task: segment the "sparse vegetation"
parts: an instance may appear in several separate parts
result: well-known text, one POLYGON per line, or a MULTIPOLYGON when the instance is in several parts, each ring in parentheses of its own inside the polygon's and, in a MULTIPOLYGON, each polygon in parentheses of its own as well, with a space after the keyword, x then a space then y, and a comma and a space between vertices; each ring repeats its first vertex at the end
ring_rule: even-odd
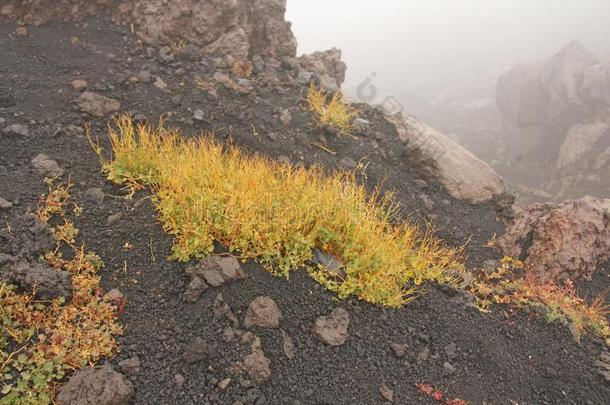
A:
POLYGON ((429 398, 437 402, 442 403, 446 405, 467 405, 467 402, 463 400, 458 398, 452 399, 446 398, 445 394, 438 389, 427 383, 418 383, 416 385, 420 394, 425 397, 429 398))
POLYGON ((578 296, 573 285, 568 283, 564 287, 552 284, 541 284, 523 269, 523 262, 507 257, 501 261, 500 265, 493 273, 485 275, 472 286, 472 290, 478 298, 478 305, 485 310, 492 304, 507 304, 526 305, 543 308, 546 312, 548 321, 558 321, 570 326, 577 339, 583 331, 588 331, 596 335, 604 337, 610 336, 610 329, 607 319, 609 312, 605 300, 605 293, 590 302, 578 296))
POLYGON ((320 248, 340 258, 345 265, 346 277, 340 278, 321 269, 311 267, 310 272, 315 279, 342 297, 354 295, 366 301, 389 306, 399 306, 412 299, 419 285, 426 281, 456 283, 461 269, 456 251, 445 247, 428 233, 420 233, 416 227, 408 223, 394 223, 396 207, 391 196, 381 194, 379 190, 369 196, 363 187, 356 184, 353 175, 341 173, 326 176, 320 168, 305 169, 275 162, 257 155, 248 155, 233 146, 225 147, 206 137, 184 141, 176 130, 141 125, 135 126, 129 117, 121 117, 109 131, 114 155, 111 161, 102 161, 109 180, 133 189, 149 186, 155 191, 154 200, 165 230, 174 236, 173 258, 181 261, 205 257, 213 251, 213 241, 218 240, 243 259, 256 259, 274 273, 287 276, 289 272, 302 266, 312 258, 312 248, 320 248))
POLYGON ((21 293, 13 286, 0 282, 0 321, 2 325, 0 332, 0 380, 2 384, 0 405, 32 405, 52 403, 56 386, 67 373, 112 355, 117 347, 115 336, 123 332, 116 321, 117 313, 116 303, 104 301, 97 273, 103 266, 101 259, 93 253, 85 253, 84 247, 73 245, 77 230, 65 215, 68 206, 69 186, 61 186, 54 188, 50 187, 49 193, 43 197, 37 213, 40 220, 46 223, 56 218, 60 224, 54 228, 57 245, 55 250, 46 254, 45 258, 51 267, 72 272, 73 298, 67 303, 62 297, 49 302, 36 301, 34 293, 21 293), (75 253, 71 259, 62 258, 61 247, 67 247, 75 253))
POLYGON ((249 62, 238 61, 233 64, 232 68, 232 72, 235 76, 243 78, 248 78, 252 75, 253 69, 253 65, 249 62))
POLYGON ((335 92, 331 97, 323 87, 317 87, 313 84, 308 88, 307 98, 309 110, 316 115, 318 123, 323 126, 328 126, 338 131, 343 134, 350 134, 354 131, 353 122, 358 114, 356 110, 343 101, 343 95, 339 92, 335 92))

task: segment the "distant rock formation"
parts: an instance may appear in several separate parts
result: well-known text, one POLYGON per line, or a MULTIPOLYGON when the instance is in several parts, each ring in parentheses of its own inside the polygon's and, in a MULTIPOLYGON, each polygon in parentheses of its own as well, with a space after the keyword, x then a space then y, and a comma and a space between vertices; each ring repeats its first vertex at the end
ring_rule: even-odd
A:
MULTIPOLYGON (((405 143, 409 153, 409 158, 414 160, 411 164, 421 167, 427 175, 438 180, 453 197, 475 203, 482 203, 493 199, 506 200, 506 189, 503 179, 489 166, 450 138, 430 127, 417 121, 414 117, 397 114, 386 117, 396 128, 400 139, 405 143)), ((512 199, 508 198, 508 206, 512 205, 512 199)))
POLYGON ((516 175, 517 181, 521 180, 525 185, 543 190, 559 200, 591 194, 606 197, 610 196, 610 133, 608 126, 610 122, 610 61, 603 63, 593 54, 575 40, 567 45, 546 62, 518 66, 499 78, 496 91, 497 104, 504 118, 509 138, 506 147, 506 156, 502 156, 504 165, 516 175))

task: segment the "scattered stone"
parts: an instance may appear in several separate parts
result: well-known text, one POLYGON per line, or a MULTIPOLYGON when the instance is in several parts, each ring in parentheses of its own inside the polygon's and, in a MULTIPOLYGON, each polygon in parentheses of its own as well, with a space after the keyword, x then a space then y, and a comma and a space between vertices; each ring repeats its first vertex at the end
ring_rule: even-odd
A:
POLYGON ((231 378, 228 377, 220 381, 217 385, 217 386, 221 391, 225 391, 227 389, 231 382, 231 378))
POLYGON ((176 55, 179 60, 186 61, 198 61, 201 57, 201 53, 199 49, 195 45, 189 44, 176 51, 176 55))
POLYGON ((61 297, 65 297, 68 302, 72 297, 72 288, 71 273, 67 271, 58 271, 44 264, 38 263, 30 263, 24 259, 19 260, 14 257, 0 254, 0 280, 10 284, 14 284, 27 291, 32 292, 36 292, 35 297, 41 300, 50 300, 61 297))
POLYGON ((134 355, 134 357, 119 362, 119 366, 122 372, 126 374, 136 374, 140 371, 141 363, 138 357, 134 355))
POLYGON ((104 201, 105 195, 102 189, 103 188, 88 188, 84 193, 85 197, 99 204, 100 204, 104 201))
POLYGON ((425 209, 429 210, 427 211, 432 211, 434 208, 434 203, 430 197, 426 194, 420 194, 420 196, 419 196, 425 209))
POLYGON ((428 347, 425 347, 417 356, 417 364, 419 365, 425 362, 429 359, 430 353, 430 351, 428 347))
POLYGON ((13 207, 13 203, 1 197, 0 198, 0 210, 8 210, 12 208, 13 207))
POLYGON ((345 309, 341 308, 336 308, 328 315, 319 317, 315 321, 312 328, 312 332, 321 340, 325 343, 332 346, 339 346, 344 344, 348 337, 349 315, 345 309))
POLYGON ((157 76, 156 81, 155 79, 154 85, 155 87, 161 90, 165 90, 167 88, 167 84, 165 82, 161 77, 157 76))
POLYGON ((450 360, 455 360, 453 359, 457 358, 457 347, 455 343, 451 343, 444 347, 444 349, 445 353, 450 360))
POLYGON ((289 110, 290 109, 285 109, 281 111, 280 116, 280 121, 285 125, 287 125, 291 123, 292 121, 292 115, 289 110))
POLYGON ((456 368, 451 364, 448 362, 444 362, 443 367, 444 373, 448 375, 451 375, 455 373, 456 372, 456 368))
POLYGON ((108 292, 104 295, 104 299, 109 302, 117 302, 121 301, 124 297, 123 293, 118 289, 114 288, 108 292))
POLYGON ((415 179, 415 181, 414 182, 417 187, 421 189, 424 189, 428 187, 428 183, 425 181, 421 179, 415 179))
POLYGON ((245 326, 248 328, 255 326, 261 328, 275 328, 279 326, 281 314, 275 302, 269 297, 256 297, 250 304, 247 311, 245 319, 245 326))
POLYGON ((199 300, 199 299, 208 288, 208 286, 202 278, 195 276, 191 278, 191 281, 187 287, 186 291, 184 292, 183 297, 184 302, 189 303, 193 303, 199 300))
POLYGON ((341 279, 344 279, 347 275, 345 270, 344 263, 338 258, 326 252, 319 249, 313 249, 312 252, 313 258, 313 262, 328 272, 341 279))
POLYGON ((355 160, 350 157, 343 157, 340 161, 339 163, 341 167, 345 168, 343 169, 348 169, 352 170, 356 168, 358 164, 357 163, 355 160))
POLYGON ((252 344, 252 353, 244 357, 243 366, 245 370, 253 380, 260 384, 264 383, 271 377, 270 360, 268 359, 260 346, 260 338, 259 341, 252 344))
POLYGON ((86 80, 78 79, 71 81, 71 86, 74 91, 79 92, 83 91, 87 88, 88 84, 86 80))
POLYGON ((185 377, 180 374, 176 374, 174 377, 174 381, 177 387, 180 388, 185 384, 185 377))
POLYGON ((365 133, 370 125, 370 121, 367 120, 362 118, 355 118, 353 122, 355 129, 358 133, 365 133))
POLYGON ((98 369, 91 367, 86 367, 78 371, 69 379, 67 383, 60 387, 57 396, 57 401, 59 405, 80 405, 85 404, 108 405, 128 405, 134 396, 134 389, 132 385, 124 376, 117 372, 108 364, 98 369))
POLYGON ((407 353, 408 347, 409 346, 405 344, 391 343, 391 347, 392 351, 397 358, 404 358, 407 353))
POLYGON ((27 27, 23 26, 21 26, 16 29, 16 35, 19 37, 25 37, 29 35, 27 27))
POLYGON ((284 354, 290 359, 294 359, 296 356, 296 347, 295 347, 293 339, 283 330, 281 330, 282 334, 283 342, 283 346, 282 346, 284 354))
POLYGON ((198 121, 204 121, 205 118, 204 111, 200 109, 198 109, 194 111, 193 118, 198 121))
POLYGON ((13 124, 4 128, 4 133, 9 136, 19 136, 28 137, 30 134, 28 127, 20 124, 13 124))
POLYGON ((190 364, 197 363, 207 358, 208 354, 208 345, 206 341, 199 337, 196 337, 187 344, 184 348, 183 357, 186 362, 190 364))
POLYGON ((139 72, 137 76, 138 81, 146 83, 150 82, 152 79, 152 73, 148 70, 143 70, 139 72))
POLYGON ((237 259, 233 257, 211 256, 202 260, 198 263, 192 266, 187 269, 187 274, 202 278, 211 286, 218 287, 230 281, 246 277, 237 259))
POLYGON ((214 302, 213 307, 213 311, 215 319, 226 319, 233 323, 236 327, 239 325, 239 321, 228 304, 224 300, 222 294, 218 294, 214 302))
POLYGON ((40 176, 52 178, 61 176, 65 173, 64 169, 60 167, 57 161, 51 159, 47 156, 43 154, 39 154, 31 160, 31 164, 35 172, 40 176))
POLYGON ((170 47, 168 46, 164 46, 159 49, 158 55, 159 59, 162 63, 168 64, 174 61, 175 57, 170 47))
POLYGON ((76 125, 70 124, 63 130, 64 134, 69 137, 78 137, 83 135, 84 131, 82 127, 76 125))
POLYGON ((82 111, 98 118, 101 118, 108 114, 119 111, 121 105, 118 101, 92 92, 86 91, 76 100, 77 104, 82 111))
POLYGON ((106 226, 111 226, 120 220, 123 216, 123 212, 117 212, 119 213, 112 214, 108 216, 106 222, 106 226))
POLYGON ((387 385, 383 384, 380 388, 380 394, 383 399, 388 402, 393 402, 394 400, 394 394, 393 390, 388 387, 387 385))
POLYGON ((32 214, 24 214, 16 217, 11 223, 10 230, 5 227, 0 227, 0 242, 1 250, 7 252, 15 256, 6 256, 5 264, 10 265, 18 262, 21 257, 30 258, 36 258, 47 253, 56 246, 56 242, 53 231, 48 225, 41 222, 32 214))

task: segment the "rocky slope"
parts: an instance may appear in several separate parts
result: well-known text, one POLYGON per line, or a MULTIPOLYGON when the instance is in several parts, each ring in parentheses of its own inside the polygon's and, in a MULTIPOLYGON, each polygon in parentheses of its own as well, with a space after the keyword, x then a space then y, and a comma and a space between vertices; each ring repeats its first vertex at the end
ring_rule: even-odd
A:
MULTIPOLYGON (((84 368, 59 391, 58 401, 68 404, 89 400, 107 403, 319 404, 434 403, 417 388, 422 382, 442 389, 444 397, 465 399, 470 403, 603 403, 610 393, 604 378, 608 356, 603 344, 587 335, 576 346, 566 327, 531 313, 502 308, 489 314, 476 310, 467 294, 438 286, 423 286, 428 293, 403 309, 388 310, 353 300, 339 301, 300 270, 288 280, 274 277, 257 264, 217 258, 186 264, 168 260, 173 240, 161 228, 148 194, 140 191, 132 198, 103 179, 99 162, 83 133, 86 125, 108 150, 107 125, 115 114, 129 112, 139 121, 164 119, 166 125, 179 127, 187 137, 210 132, 218 141, 234 143, 249 151, 298 165, 320 165, 326 170, 355 170, 357 179, 371 190, 382 182, 384 191, 393 191, 402 208, 398 215, 421 224, 434 223, 437 234, 452 246, 465 246, 468 267, 476 271, 500 257, 500 252, 484 246, 505 228, 498 218, 513 214, 502 181, 491 169, 432 130, 403 117, 387 117, 384 111, 361 104, 354 137, 340 136, 318 126, 307 109, 304 93, 311 82, 341 83, 345 70, 336 50, 298 59, 272 45, 264 59, 254 37, 247 34, 248 53, 224 54, 220 47, 211 51, 207 42, 168 45, 162 40, 151 47, 146 36, 136 34, 147 23, 137 19, 138 29, 110 23, 131 9, 112 7, 143 2, 60 2, 56 8, 81 24, 48 21, 52 8, 35 9, 49 1, 5 2, 0 11, 7 18, 41 22, 41 26, 22 26, 12 22, 0 23, 0 221, 16 230, 26 211, 35 209, 39 193, 46 191, 43 176, 70 177, 74 183, 73 194, 83 213, 74 218, 82 239, 107 263, 101 280, 106 290, 118 289, 126 304, 120 320, 125 329, 120 354, 101 369, 84 368), (101 8, 111 15, 83 19, 101 8)), ((263 1, 246 4, 267 6, 275 22, 260 22, 266 26, 287 27, 277 11, 283 2, 263 1)), ((238 26, 209 28, 216 32, 248 31, 248 21, 238 19, 238 26)), ((153 7, 144 11, 155 18, 164 13, 153 7)), ((243 8, 242 2, 222 2, 218 10, 233 4, 243 8)), ((11 234, 4 232, 0 237, 11 242, 11 234)), ((278 39, 287 33, 278 27, 278 39)), ((215 254, 227 253, 218 245, 215 254)), ((176 32, 176 41, 187 38, 176 32)), ((18 249, 10 245, 12 258, 18 249)), ((208 0, 200 6, 217 4, 208 0)))

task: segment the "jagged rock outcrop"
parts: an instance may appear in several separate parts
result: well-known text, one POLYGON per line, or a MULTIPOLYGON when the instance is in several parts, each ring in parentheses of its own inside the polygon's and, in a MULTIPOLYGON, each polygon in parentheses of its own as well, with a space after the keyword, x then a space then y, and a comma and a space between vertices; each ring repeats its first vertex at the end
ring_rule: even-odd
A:
POLYGON ((302 68, 307 71, 311 71, 317 74, 320 78, 321 83, 327 88, 334 90, 339 89, 343 82, 344 82, 347 68, 346 64, 341 60, 342 52, 338 48, 333 48, 329 50, 316 52, 310 54, 306 54, 299 57, 299 62, 302 68))
POLYGON ((414 117, 397 114, 385 117, 396 127, 399 137, 406 145, 409 155, 410 163, 418 166, 429 176, 438 180, 453 197, 476 203, 480 203, 504 196, 506 192, 504 181, 492 168, 461 146, 443 134, 424 124, 419 122, 414 117))
POLYGON ((507 142, 505 156, 497 156, 512 174, 516 182, 545 191, 558 199, 579 197, 588 193, 602 197, 610 196, 610 180, 605 180, 610 169, 603 153, 610 147, 610 136, 607 130, 610 119, 610 62, 601 63, 597 57, 577 41, 572 41, 546 62, 518 66, 499 78, 496 90, 497 104, 504 118, 507 142))
POLYGON ((296 56, 296 40, 291 30, 291 24, 284 19, 287 0, 174 0, 169 2, 165 0, 34 0, 26 2, 19 0, 8 0, 0 8, 0 19, 12 19, 27 24, 38 24, 51 20, 80 21, 89 16, 107 12, 115 22, 134 23, 138 36, 148 43, 156 45, 165 44, 174 44, 183 41, 199 46, 206 52, 233 56, 238 59, 246 59, 254 55, 277 58, 296 56))
POLYGON ((524 260, 526 270, 534 274, 540 282, 562 282, 567 280, 590 279, 594 271, 602 264, 610 258, 610 199, 598 199, 588 196, 578 200, 565 201, 559 204, 546 203, 531 205, 518 214, 513 223, 509 226, 505 235, 497 240, 504 254, 524 260))

